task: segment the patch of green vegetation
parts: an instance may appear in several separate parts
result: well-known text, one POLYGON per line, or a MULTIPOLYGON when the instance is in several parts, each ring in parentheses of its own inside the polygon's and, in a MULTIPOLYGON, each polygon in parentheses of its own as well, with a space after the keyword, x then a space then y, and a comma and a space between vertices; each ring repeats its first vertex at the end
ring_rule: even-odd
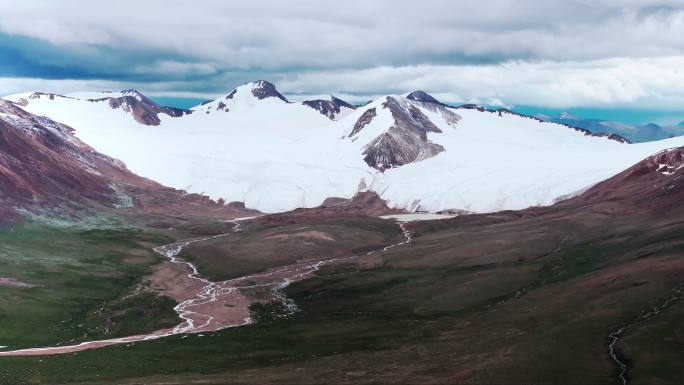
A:
POLYGON ((270 268, 290 264, 302 259, 318 258, 323 259, 359 255, 402 240, 401 230, 397 224, 392 221, 377 218, 363 217, 357 218, 318 219, 278 226, 268 225, 254 225, 240 232, 191 245, 183 251, 182 257, 196 264, 203 276, 215 281, 225 280, 263 271, 270 268))
POLYGON ((78 227, 50 227, 42 225, 30 225, 0 231, 0 276, 12 278, 34 286, 29 288, 0 286, 0 344, 12 349, 75 343, 88 340, 118 336, 164 327, 179 322, 173 308, 173 301, 141 290, 141 281, 162 258, 151 250, 151 246, 167 242, 167 238, 130 228, 85 229, 78 227))
POLYGON ((30 357, 9 357, 2 360, 3 365, 0 369, 0 384, 31 384, 49 381, 53 384, 88 381, 101 381, 105 383, 149 375, 180 375, 201 376, 297 362, 305 362, 332 355, 368 351, 381 351, 392 348, 404 340, 421 338, 417 319, 411 316, 407 318, 392 312, 385 313, 370 311, 363 306, 351 311, 346 307, 352 293, 328 292, 323 296, 301 297, 296 292, 308 293, 308 289, 296 287, 293 292, 294 298, 302 310, 291 317, 283 318, 278 316, 283 310, 277 305, 256 305, 253 310, 258 323, 252 325, 201 335, 176 336, 158 340, 122 346, 116 346, 62 356, 30 357), (339 298, 343 303, 335 303, 339 298), (4 368, 12 369, 3 372, 4 368))
POLYGON ((674 228, 664 232, 632 232, 625 234, 620 234, 621 242, 613 242, 614 236, 605 236, 565 247, 547 258, 540 272, 540 283, 549 283, 563 281, 574 278, 593 271, 626 262, 626 258, 643 258, 651 256, 656 253, 679 252, 684 251, 684 231, 680 228, 674 228))
POLYGON ((684 374, 682 366, 682 316, 681 311, 678 318, 668 317, 668 319, 655 321, 654 325, 650 325, 629 338, 627 343, 628 347, 626 353, 635 364, 629 371, 634 383, 680 384, 684 374))
MULTIPOLYGON (((481 272, 486 267, 445 269, 439 268, 410 269, 382 266, 373 269, 361 271, 327 268, 318 277, 297 283, 288 288, 288 296, 294 299, 301 310, 290 317, 281 318, 283 310, 279 304, 257 305, 252 308, 256 324, 203 335, 177 336, 154 341, 81 352, 66 356, 9 358, 4 362, 14 370, 4 376, 3 382, 17 384, 34 384, 48 379, 54 383, 100 381, 104 383, 145 376, 191 376, 218 375, 250 369, 263 369, 295 363, 303 365, 325 357, 389 352, 399 347, 424 344, 449 328, 459 317, 468 315, 459 303, 447 309, 420 309, 433 293, 415 290, 431 282, 460 281, 469 274, 481 272)), ((416 253, 411 248, 405 248, 401 253, 416 253)), ((227 374, 223 382, 233 377, 227 374)))

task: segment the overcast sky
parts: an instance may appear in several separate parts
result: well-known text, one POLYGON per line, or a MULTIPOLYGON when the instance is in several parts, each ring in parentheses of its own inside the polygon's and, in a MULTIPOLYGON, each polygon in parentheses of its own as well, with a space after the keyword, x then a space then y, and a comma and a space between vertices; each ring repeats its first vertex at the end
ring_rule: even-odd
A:
POLYGON ((556 107, 588 106, 684 109, 684 1, 537 0, 438 1, 434 0, 293 1, 271 0, 225 1, 119 0, 115 1, 51 0, 0 0, 0 94, 37 90, 67 93, 76 90, 137 88, 149 94, 206 97, 226 93, 240 83, 261 78, 274 82, 283 93, 309 95, 336 94, 357 102, 374 96, 423 89, 448 102, 478 102, 510 106, 523 104, 556 107))

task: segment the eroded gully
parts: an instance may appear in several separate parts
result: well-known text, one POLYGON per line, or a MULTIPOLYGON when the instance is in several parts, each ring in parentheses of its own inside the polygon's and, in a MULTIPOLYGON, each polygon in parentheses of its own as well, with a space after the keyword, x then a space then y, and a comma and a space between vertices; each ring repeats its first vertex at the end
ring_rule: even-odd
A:
POLYGON ((665 301, 651 309, 645 311, 638 317, 626 324, 611 332, 608 336, 608 352, 610 357, 616 365, 618 370, 618 377, 620 382, 624 385, 629 384, 631 378, 629 373, 630 367, 629 361, 619 350, 617 346, 626 331, 636 326, 653 318, 668 308, 675 303, 684 300, 684 283, 680 283, 673 291, 671 295, 665 301))

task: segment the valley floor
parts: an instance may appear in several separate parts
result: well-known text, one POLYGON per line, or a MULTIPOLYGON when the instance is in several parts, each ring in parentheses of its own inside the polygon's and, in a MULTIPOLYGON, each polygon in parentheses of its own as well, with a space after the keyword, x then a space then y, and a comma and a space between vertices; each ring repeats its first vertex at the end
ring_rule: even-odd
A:
MULTIPOLYGON (((274 291, 244 291, 252 300, 250 325, 212 332, 178 335, 156 340, 54 356, 0 358, 0 384, 75 383, 122 384, 225 384, 414 383, 419 384, 484 383, 621 384, 619 366, 610 356, 610 334, 630 323, 614 345, 616 355, 626 366, 629 383, 677 384, 682 377, 684 334, 680 290, 684 275, 684 223, 655 216, 615 214, 603 207, 568 210, 553 208, 407 223, 413 240, 404 244, 401 230, 394 221, 368 217, 314 217, 282 215, 277 222, 259 218, 244 224, 244 230, 186 247, 181 256, 197 265, 202 276, 225 280, 298 263, 337 259, 337 263, 325 263, 282 291, 287 297, 274 298, 274 291), (656 306, 658 314, 635 323, 656 306)), ((172 240, 158 231, 126 228, 86 229, 48 227, 35 225, 1 232, 0 257, 4 275, 35 287, 0 287, 0 343, 9 349, 70 343, 172 327, 182 322, 172 310, 174 301, 145 286, 163 258, 151 249, 172 240)), ((193 238, 187 233, 173 236, 193 238)))

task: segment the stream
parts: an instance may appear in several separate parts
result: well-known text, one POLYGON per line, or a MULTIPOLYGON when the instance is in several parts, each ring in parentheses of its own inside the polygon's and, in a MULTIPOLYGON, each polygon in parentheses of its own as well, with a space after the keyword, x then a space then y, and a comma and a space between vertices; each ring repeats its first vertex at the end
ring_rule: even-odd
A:
POLYGON ((191 334, 216 331, 228 328, 241 326, 253 323, 249 309, 251 302, 242 295, 241 290, 261 288, 268 290, 272 299, 282 303, 287 316, 298 311, 297 304, 285 295, 284 289, 292 283, 311 277, 322 267, 326 265, 355 259, 408 244, 412 241, 411 233, 406 227, 404 222, 397 222, 402 232, 403 241, 359 255, 314 261, 302 261, 258 273, 220 282, 214 282, 202 277, 194 264, 178 258, 183 249, 192 244, 222 237, 242 230, 239 218, 228 222, 235 224, 232 232, 203 238, 183 241, 157 247, 153 250, 165 257, 171 262, 182 266, 188 272, 185 276, 187 287, 191 292, 187 299, 181 301, 173 308, 183 321, 173 328, 159 330, 149 333, 116 338, 89 341, 71 345, 41 347, 4 351, 0 351, 0 356, 31 356, 64 354, 115 345, 146 341, 182 334, 191 334))

